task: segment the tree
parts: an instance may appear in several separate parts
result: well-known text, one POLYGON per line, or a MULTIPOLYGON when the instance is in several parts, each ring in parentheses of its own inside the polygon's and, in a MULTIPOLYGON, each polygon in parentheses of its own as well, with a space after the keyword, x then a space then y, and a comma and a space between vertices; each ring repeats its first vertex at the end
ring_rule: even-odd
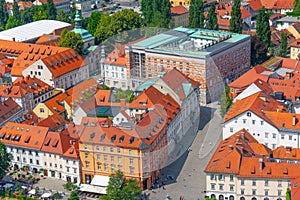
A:
POLYGON ((291 192, 290 188, 287 188, 286 195, 286 200, 291 200, 291 192))
POLYGON ((9 163, 11 159, 11 154, 6 151, 6 146, 2 143, 0 141, 0 180, 5 176, 8 170, 10 165, 9 164, 9 163))
POLYGON ((241 15, 241 11, 240 6, 241 8, 241 4, 240 0, 234 0, 234 2, 231 13, 230 24, 229 30, 232 32, 237 33, 242 33, 243 27, 243 23, 241 15))
POLYGON ((100 12, 93 12, 89 18, 88 16, 88 20, 87 18, 88 22, 87 27, 86 27, 89 32, 93 35, 95 34, 97 27, 98 23, 100 22, 102 13, 100 12))
POLYGON ((204 25, 204 9, 202 0, 191 0, 190 4, 189 17, 189 27, 192 28, 196 28, 203 27, 204 25))
POLYGON ((171 24, 171 15, 170 11, 171 5, 169 0, 142 0, 141 7, 142 12, 144 16, 145 21, 144 19, 146 25, 148 26, 159 27, 169 28, 171 24))
POLYGON ((296 12, 300 12, 300 0, 294 0, 294 7, 293 11, 296 12))
POLYGON ((67 183, 63 185, 64 189, 68 190, 69 191, 77 191, 78 190, 78 186, 71 182, 67 182, 67 183))
POLYGON ((126 180, 123 174, 123 173, 118 170, 116 173, 111 174, 108 185, 107 190, 107 194, 99 198, 105 200, 112 200, 110 199, 118 200, 116 199, 123 200, 133 200, 140 195, 141 191, 141 190, 138 186, 138 182, 135 180, 126 180))
POLYGON ((8 17, 8 12, 6 10, 6 4, 5 0, 0 0, 0 26, 5 27, 9 16, 8 17))
POLYGON ((6 24, 5 29, 8 29, 16 27, 20 25, 19 19, 18 21, 17 18, 14 16, 10 16, 6 24))
POLYGON ((125 91, 121 89, 117 89, 115 96, 116 96, 117 101, 121 101, 119 100, 124 99, 127 100, 125 101, 129 103, 133 101, 134 97, 133 91, 131 90, 125 90, 125 91))
POLYGON ((71 23, 72 20, 71 19, 70 15, 69 15, 62 10, 58 10, 56 18, 56 20, 68 23, 71 23))
POLYGON ((252 36, 251 41, 251 65, 254 66, 258 64, 260 64, 264 62, 268 59, 267 52, 267 48, 259 36, 252 36))
POLYGON ((287 41, 287 33, 283 31, 281 35, 280 47, 278 55, 282 57, 285 57, 287 52, 287 44, 288 46, 287 41))
POLYGON ((224 91, 221 97, 221 116, 224 117, 232 103, 232 99, 229 94, 230 93, 230 89, 229 86, 226 86, 224 91))
POLYGON ((45 8, 45 6, 38 6, 38 8, 36 12, 34 12, 33 19, 33 21, 44 20, 49 18, 48 13, 48 12, 45 8))
POLYGON ((71 192, 71 194, 69 198, 67 199, 70 200, 80 200, 78 193, 79 192, 73 192, 75 191, 71 192))
POLYGON ((263 7, 259 10, 257 18, 256 31, 256 35, 260 37, 264 43, 267 48, 269 48, 271 45, 271 33, 269 23, 269 19, 268 15, 265 11, 265 8, 263 7))
POLYGON ((56 200, 61 199, 63 199, 63 196, 59 193, 57 192, 53 194, 52 198, 56 200))
POLYGON ((17 20, 20 20, 20 12, 18 3, 15 1, 14 0, 13 7, 13 11, 12 9, 13 15, 17 20))
POLYGON ((46 9, 48 12, 48 14, 49 18, 47 19, 54 20, 55 20, 57 15, 56 7, 53 2, 53 0, 47 0, 46 9))
POLYGON ((83 46, 84 44, 80 34, 75 34, 74 32, 70 31, 69 31, 65 29, 65 30, 62 31, 60 43, 59 41, 58 46, 62 47, 66 47, 74 49, 77 53, 82 54, 83 52, 83 46))
POLYGON ((215 7, 215 3, 211 3, 210 6, 207 17, 206 27, 209 29, 216 30, 218 30, 218 21, 215 7))

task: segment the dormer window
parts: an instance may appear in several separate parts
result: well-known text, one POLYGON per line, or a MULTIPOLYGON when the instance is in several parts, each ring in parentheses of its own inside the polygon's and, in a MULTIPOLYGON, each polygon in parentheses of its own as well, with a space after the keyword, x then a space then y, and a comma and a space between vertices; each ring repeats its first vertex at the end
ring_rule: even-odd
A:
POLYGON ((251 112, 247 112, 247 116, 250 117, 251 117, 251 112))
POLYGON ((139 103, 139 104, 144 106, 148 103, 142 101, 140 102, 139 103))

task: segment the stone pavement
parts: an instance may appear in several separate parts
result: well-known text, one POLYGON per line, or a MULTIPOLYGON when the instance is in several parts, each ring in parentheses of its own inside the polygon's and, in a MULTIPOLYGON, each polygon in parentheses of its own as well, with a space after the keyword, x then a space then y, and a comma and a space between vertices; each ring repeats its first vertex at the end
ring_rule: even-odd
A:
POLYGON ((203 200, 204 198, 205 183, 206 183, 204 170, 220 141, 222 137, 222 119, 219 113, 219 106, 215 103, 201 108, 201 112, 199 130, 191 146, 191 151, 186 150, 180 158, 175 162, 171 164, 161 171, 162 180, 165 180, 167 176, 172 176, 175 180, 168 180, 165 189, 161 188, 153 190, 155 192, 148 191, 151 200, 165 200, 168 194, 171 199, 179 199, 181 194, 185 200, 203 200))

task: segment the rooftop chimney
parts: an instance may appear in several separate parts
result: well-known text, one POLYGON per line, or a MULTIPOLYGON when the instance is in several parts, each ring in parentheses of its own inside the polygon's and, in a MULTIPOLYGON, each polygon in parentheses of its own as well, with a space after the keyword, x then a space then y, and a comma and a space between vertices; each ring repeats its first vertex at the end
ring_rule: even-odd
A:
POLYGON ((294 114, 292 124, 294 127, 297 123, 297 119, 295 115, 294 114))
POLYGON ((260 171, 262 171, 264 167, 264 165, 263 158, 261 158, 259 159, 260 167, 260 171))

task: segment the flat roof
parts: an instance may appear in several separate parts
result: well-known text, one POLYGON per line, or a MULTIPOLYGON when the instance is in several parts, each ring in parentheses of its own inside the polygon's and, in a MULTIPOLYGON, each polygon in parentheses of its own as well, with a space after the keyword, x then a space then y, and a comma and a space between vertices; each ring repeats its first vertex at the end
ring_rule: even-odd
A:
POLYGON ((39 37, 43 35, 44 34, 49 34, 55 30, 71 26, 72 25, 68 23, 55 20, 40 20, 34 22, 23 25, 3 31, 0 32, 0 39, 13 41, 14 40, 17 42, 21 42, 34 39, 39 37))
POLYGON ((195 29, 180 27, 176 28, 159 34, 141 41, 130 46, 134 48, 141 49, 149 49, 181 55, 205 56, 219 51, 228 48, 234 44, 242 41, 246 39, 250 40, 250 36, 245 34, 238 34, 230 32, 209 30, 207 29, 195 29), (193 40, 208 40, 210 44, 204 45, 200 48, 195 46, 191 48, 180 48, 180 45, 186 44, 193 40))

